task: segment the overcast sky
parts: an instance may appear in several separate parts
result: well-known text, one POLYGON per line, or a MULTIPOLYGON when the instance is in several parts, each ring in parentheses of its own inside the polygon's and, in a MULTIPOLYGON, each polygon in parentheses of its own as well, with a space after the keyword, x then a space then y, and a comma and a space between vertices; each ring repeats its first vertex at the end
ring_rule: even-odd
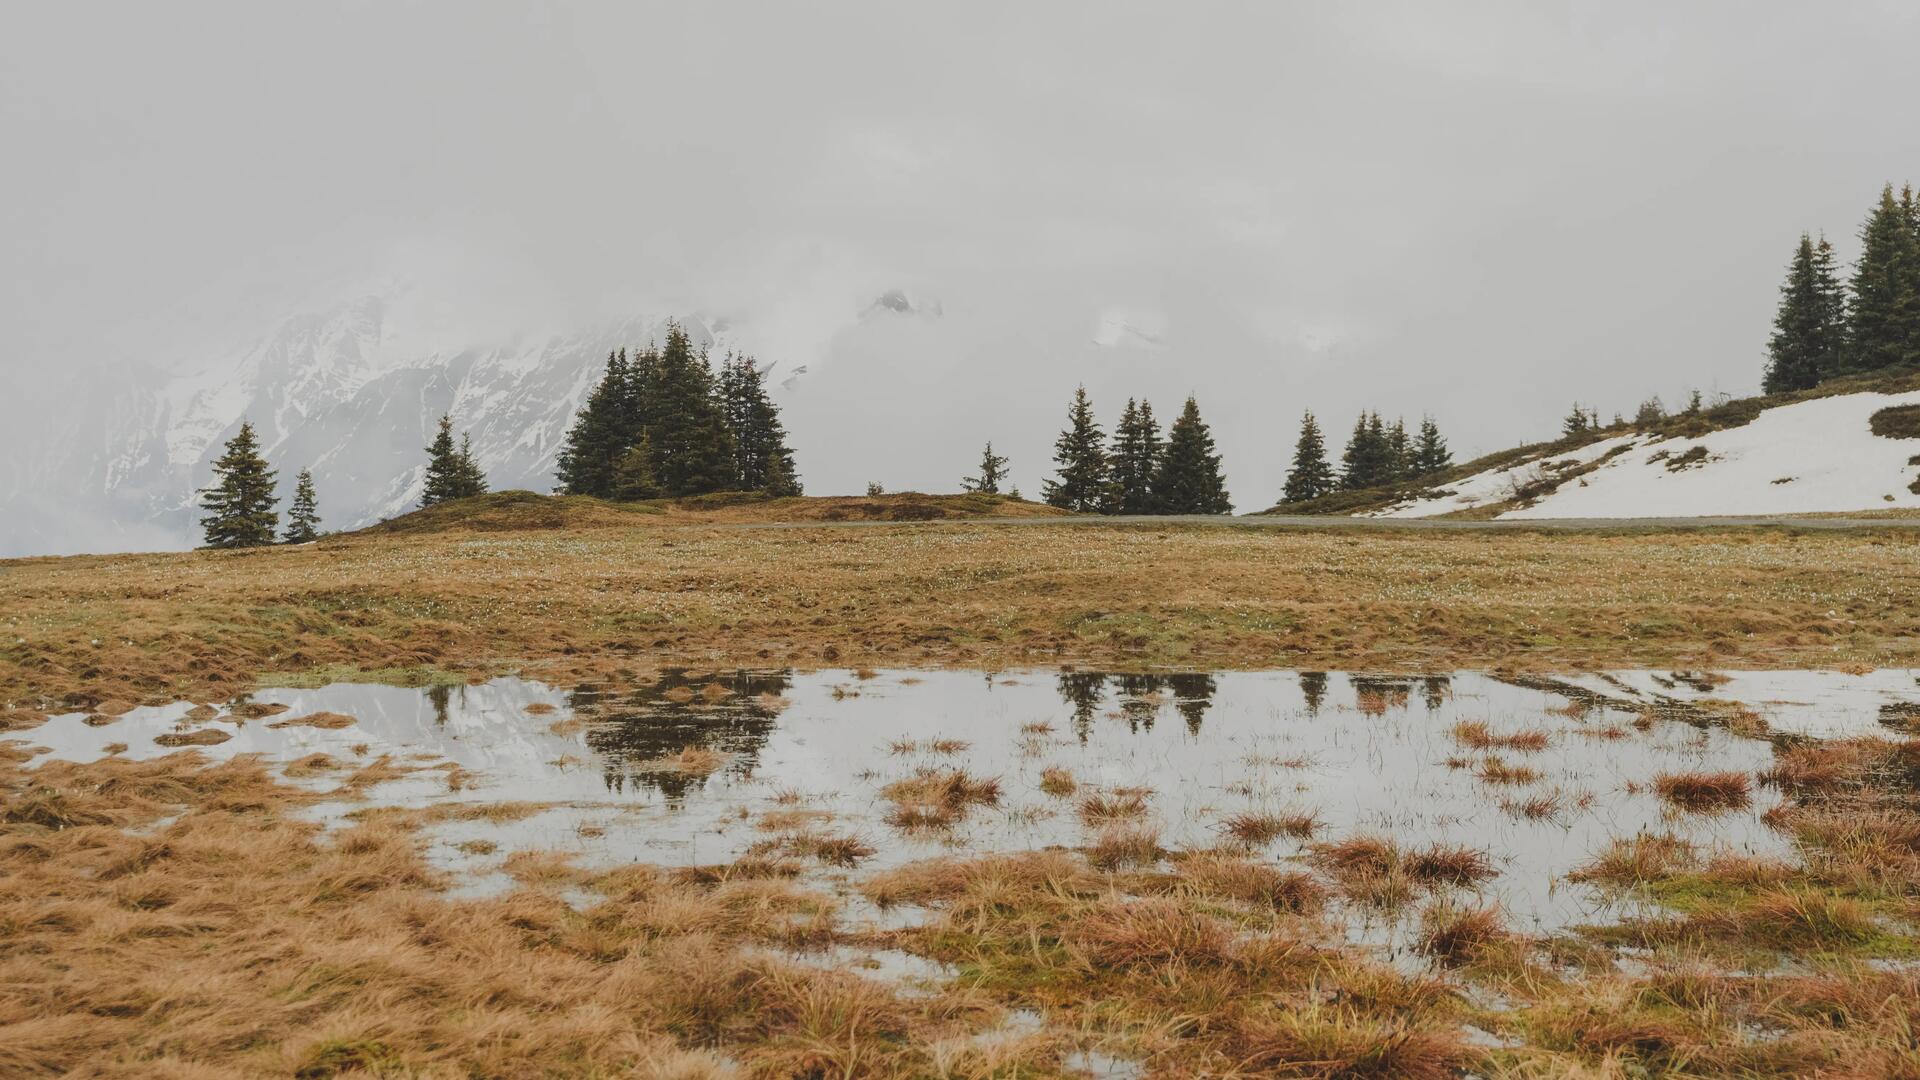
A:
POLYGON ((1108 426, 1127 393, 1149 394, 1166 414, 1190 391, 1213 423, 1242 510, 1273 501, 1300 410, 1312 406, 1340 436, 1359 407, 1436 416, 1462 452, 1548 435, 1575 397, 1611 414, 1652 393, 1754 389, 1780 274, 1800 230, 1826 230, 1850 260, 1858 223, 1883 182, 1920 178, 1920 130, 1911 108, 1920 6, 1904 4, 979 3, 209 3, 163 3, 12 3, 0 17, 0 373, 10 388, 0 411, 37 407, 45 371, 92 370, 105 390, 114 365, 138 354, 175 364, 266 327, 304 297, 383 274, 403 273, 431 295, 455 338, 638 313, 724 311, 752 325, 764 359, 811 366, 789 407, 802 466, 814 490, 952 486, 987 437, 1013 452, 1015 477, 1032 494, 1072 386, 1087 383, 1108 426), (876 294, 895 287, 938 300, 943 316, 875 329, 852 320, 876 294), (1103 318, 1145 329, 1158 347, 1096 345, 1103 318))

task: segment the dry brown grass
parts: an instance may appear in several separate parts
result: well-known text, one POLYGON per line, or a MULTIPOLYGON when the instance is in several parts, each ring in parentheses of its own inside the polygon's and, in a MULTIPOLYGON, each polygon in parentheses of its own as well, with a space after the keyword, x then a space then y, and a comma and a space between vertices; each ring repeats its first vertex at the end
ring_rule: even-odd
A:
POLYGON ((35 704, 49 698, 83 709, 103 700, 223 699, 269 672, 436 669, 489 674, 513 666, 558 681, 602 675, 643 649, 648 664, 1010 665, 1063 662, 1115 666, 1249 667, 1442 666, 1556 669, 1597 666, 1752 667, 1920 661, 1920 588, 1903 545, 1863 532, 1696 531, 1642 535, 1325 531, 1079 522, 1059 525, 933 524, 842 529, 740 528, 687 516, 554 508, 559 521, 443 522, 432 530, 359 534, 274 550, 14 560, 0 576, 0 607, 12 620, 0 652, 0 701, 35 704))
POLYGON ((1001 785, 997 779, 975 777, 963 769, 923 769, 908 777, 886 785, 880 794, 893 804, 884 816, 888 824, 904 830, 942 829, 951 827, 964 819, 972 807, 998 804, 1001 796, 1001 785))
POLYGON ((1546 749, 1550 743, 1550 736, 1545 730, 1534 728, 1504 733, 1495 731, 1484 721, 1461 721, 1450 729, 1450 735, 1463 745, 1476 750, 1507 749, 1523 752, 1536 752, 1546 749))
POLYGON ((1587 863, 1570 875, 1572 880, 1621 887, 1640 885, 1663 878, 1694 865, 1696 854, 1693 844, 1669 834, 1642 834, 1629 839, 1617 839, 1587 863))
POLYGON ((1146 825, 1134 823, 1111 824, 1101 830, 1087 851, 1089 862, 1098 869, 1113 870, 1151 866, 1158 862, 1162 854, 1158 830, 1146 825))
POLYGON ((1423 913, 1421 934, 1416 944, 1421 951, 1446 964, 1472 963, 1512 938, 1496 905, 1463 908, 1445 904, 1437 904, 1423 913))
POLYGON ((1751 800, 1752 780, 1748 774, 1741 772, 1692 772, 1655 775, 1653 788, 1661 799, 1680 810, 1697 813, 1713 813, 1746 807, 1751 800))
POLYGON ((1074 794, 1078 786, 1076 779, 1070 770, 1057 766, 1050 766, 1042 769, 1039 786, 1043 793, 1056 798, 1064 798, 1074 794))
POLYGON ((336 730, 352 726, 358 722, 354 717, 334 712, 321 711, 294 718, 272 722, 266 726, 275 729, 299 727, 336 730))
POLYGON ((673 754, 656 759, 646 764, 650 768, 661 771, 674 772, 696 777, 708 776, 724 767, 730 759, 730 755, 710 748, 690 745, 673 754))
POLYGON ((1080 800, 1076 808, 1080 818, 1087 825, 1097 827, 1113 822, 1135 819, 1145 816, 1150 811, 1146 794, 1134 791, 1114 791, 1089 794, 1080 800))
POLYGON ((1230 815, 1222 820, 1220 827, 1225 834, 1237 842, 1252 847, 1263 847, 1283 836, 1301 840, 1310 839, 1321 825, 1315 814, 1301 811, 1244 811, 1230 815))

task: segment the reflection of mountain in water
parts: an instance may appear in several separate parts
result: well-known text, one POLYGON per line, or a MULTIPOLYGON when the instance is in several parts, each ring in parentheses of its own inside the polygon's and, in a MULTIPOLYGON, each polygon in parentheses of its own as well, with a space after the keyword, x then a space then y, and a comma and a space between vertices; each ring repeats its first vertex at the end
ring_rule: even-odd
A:
POLYGON ((1160 694, 1169 695, 1191 734, 1199 734, 1204 716, 1217 689, 1217 679, 1210 673, 1156 675, 1067 672, 1058 676, 1057 687, 1062 699, 1073 711, 1072 725, 1082 743, 1088 740, 1094 718, 1104 700, 1110 681, 1119 695, 1119 712, 1133 732, 1151 731, 1162 702, 1160 694))
POLYGON ((617 694, 593 688, 573 692, 568 705, 589 722, 584 741, 606 761, 605 781, 615 791, 635 789, 653 790, 675 801, 701 780, 682 773, 648 768, 646 764, 691 746, 730 754, 727 770, 741 776, 750 775, 787 702, 783 696, 792 685, 791 671, 765 672, 699 673, 676 669, 665 672, 653 684, 617 694))

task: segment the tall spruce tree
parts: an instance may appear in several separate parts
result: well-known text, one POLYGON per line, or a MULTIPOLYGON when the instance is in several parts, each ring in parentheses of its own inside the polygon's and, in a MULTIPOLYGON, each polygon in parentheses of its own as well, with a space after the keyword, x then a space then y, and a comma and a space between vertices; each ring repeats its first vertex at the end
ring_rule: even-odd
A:
POLYGON ((1157 512, 1153 487, 1164 449, 1159 426, 1149 402, 1130 399, 1115 430, 1110 464, 1109 509, 1113 513, 1129 515, 1149 515, 1157 512))
POLYGON ((463 498, 486 494, 489 488, 484 470, 473 454, 470 435, 463 431, 460 448, 457 458, 456 497, 463 498))
POLYGON ((1384 423, 1377 412, 1363 412, 1358 419, 1349 442, 1343 453, 1341 485, 1346 490, 1357 490, 1381 486, 1393 480, 1393 454, 1384 423))
POLYGON ((1413 459, 1413 445, 1405 426, 1404 418, 1397 418, 1395 423, 1387 431, 1387 474, 1390 482, 1398 482, 1406 479, 1412 475, 1413 459))
POLYGON ((1917 233, 1911 192, 1906 192, 1897 201, 1890 183, 1861 229, 1862 250, 1853 275, 1849 323, 1849 370, 1868 371, 1894 366, 1920 364, 1920 237, 1917 233))
POLYGON ((1780 290, 1781 296, 1768 349, 1768 359, 1762 389, 1769 394, 1809 389, 1841 368, 1845 357, 1845 294, 1837 278, 1831 246, 1822 238, 1816 246, 1809 234, 1802 234, 1780 290))
POLYGON ((1425 477, 1449 468, 1452 464, 1451 453, 1434 420, 1429 416, 1423 416, 1418 436, 1415 442, 1413 472, 1415 477, 1425 477))
POLYGON ((483 474, 471 453, 470 438, 463 433, 460 444, 456 446, 450 416, 442 415, 435 439, 426 449, 428 457, 421 500, 421 507, 429 507, 444 502, 485 493, 486 483, 483 474))
POLYGON ((557 460, 556 473, 563 494, 609 497, 613 489, 615 468, 631 444, 635 391, 625 351, 610 352, 605 373, 574 417, 557 460))
POLYGON ((971 493, 996 494, 1001 493, 1001 484, 1007 477, 1008 458, 995 453, 990 439, 985 445, 983 452, 978 475, 963 478, 961 482, 964 490, 971 493))
POLYGON ((654 421, 648 430, 652 440, 655 476, 665 494, 676 497, 728 490, 734 485, 736 460, 732 434, 715 392, 713 376, 705 352, 696 352, 683 327, 671 323, 664 346, 659 350, 649 405, 654 421))
POLYGON ((625 452, 615 469, 611 498, 622 501, 635 501, 660 497, 661 491, 653 470, 653 456, 650 436, 643 432, 640 441, 625 452))
POLYGON ((1221 460, 1208 427, 1201 418, 1195 399, 1189 396, 1180 415, 1169 428, 1165 452, 1154 485, 1154 499, 1162 514, 1226 514, 1232 509, 1221 470, 1221 460))
POLYGON ((302 469, 297 475, 294 495, 289 507, 286 527, 282 535, 282 541, 289 544, 307 543, 317 539, 321 519, 317 511, 317 498, 310 470, 302 469))
POLYGON ((239 432, 226 443, 222 456, 213 463, 213 485, 198 492, 207 516, 201 519, 207 548, 239 548, 273 544, 278 523, 275 475, 259 452, 258 441, 250 422, 243 421, 239 432))
POLYGON ((786 433, 775 406, 765 388, 764 375, 751 356, 729 355, 721 366, 716 392, 732 438, 734 453, 733 488, 743 491, 761 491, 780 496, 798 495, 801 491, 791 449, 786 444, 786 433))
POLYGON ((1302 502, 1324 496, 1335 489, 1336 479, 1326 455, 1324 437, 1311 410, 1304 413, 1291 465, 1283 491, 1283 501, 1289 503, 1302 502))
POLYGON ((1068 426, 1056 440, 1055 459, 1058 477, 1043 484, 1044 499, 1048 504, 1075 512, 1098 512, 1104 508, 1108 470, 1104 436, 1095 420, 1085 388, 1081 386, 1076 391, 1068 412, 1068 426))

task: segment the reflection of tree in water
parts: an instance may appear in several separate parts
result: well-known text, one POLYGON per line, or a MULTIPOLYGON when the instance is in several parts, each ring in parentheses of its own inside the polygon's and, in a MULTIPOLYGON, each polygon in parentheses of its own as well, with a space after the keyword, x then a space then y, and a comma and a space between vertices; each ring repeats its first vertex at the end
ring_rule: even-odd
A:
POLYGON ((646 768, 645 764, 693 745, 731 755, 727 770, 749 776, 787 703, 782 696, 793 685, 791 672, 692 673, 678 669, 663 672, 655 683, 611 696, 600 690, 580 690, 569 695, 569 706, 593 720, 584 734, 587 745, 606 759, 605 781, 613 790, 653 790, 674 801, 701 783, 700 778, 673 771, 646 768))
POLYGON ((1450 676, 1425 676, 1421 681, 1424 703, 1428 711, 1432 712, 1441 710, 1450 692, 1450 676))
POLYGON ((1104 696, 1104 688, 1108 677, 1103 674, 1075 672, 1061 672, 1057 678, 1057 689, 1063 700, 1072 710, 1072 726, 1082 744, 1087 741, 1095 714, 1104 696))
POLYGON ((1351 675, 1350 683, 1354 690, 1356 707, 1363 713, 1380 716, 1390 709, 1405 709, 1409 703, 1413 679, 1406 677, 1351 675))
POLYGON ((1305 701, 1305 706, 1309 715, 1318 715, 1324 700, 1328 683, 1328 676, 1326 672, 1314 671, 1303 671, 1298 674, 1305 701))
MULTIPOLYGON (((450 702, 454 686, 444 683, 436 683, 428 688, 428 697, 434 710, 436 726, 443 727, 448 723, 450 702)), ((464 699, 464 687, 461 688, 464 699)))
POLYGON ((1208 672, 1167 675, 1126 674, 1112 675, 1072 672, 1058 676, 1058 687, 1063 700, 1073 709, 1073 726, 1081 742, 1087 741, 1093 720, 1104 698, 1107 684, 1111 679, 1119 696, 1119 709, 1131 732, 1151 731, 1161 703, 1157 696, 1164 692, 1170 696, 1191 734, 1198 734, 1205 714, 1217 689, 1217 678, 1208 672))

